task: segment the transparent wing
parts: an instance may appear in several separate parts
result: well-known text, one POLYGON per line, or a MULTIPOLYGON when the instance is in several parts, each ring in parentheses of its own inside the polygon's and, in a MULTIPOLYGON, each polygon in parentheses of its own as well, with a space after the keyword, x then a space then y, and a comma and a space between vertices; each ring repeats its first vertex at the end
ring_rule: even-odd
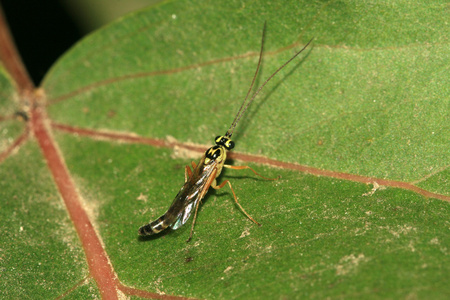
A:
POLYGON ((174 200, 168 212, 176 216, 174 221, 170 226, 174 231, 186 223, 197 206, 198 202, 204 197, 209 187, 206 186, 209 178, 213 175, 215 168, 215 164, 213 164, 206 166, 201 163, 199 168, 196 169, 194 173, 185 184, 180 191, 174 200))
POLYGON ((185 224, 190 217, 191 214, 193 210, 196 206, 198 201, 200 201, 200 199, 197 199, 197 200, 188 204, 184 209, 184 210, 179 213, 175 222, 170 227, 174 230, 178 229, 180 227, 185 224))

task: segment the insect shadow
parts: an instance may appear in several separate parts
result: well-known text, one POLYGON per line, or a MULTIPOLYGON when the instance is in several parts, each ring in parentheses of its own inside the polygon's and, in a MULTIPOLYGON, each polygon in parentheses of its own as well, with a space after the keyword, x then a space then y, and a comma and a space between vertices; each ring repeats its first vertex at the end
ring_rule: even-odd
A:
MULTIPOLYGON (((279 79, 273 87, 267 90, 267 92, 263 94, 260 101, 255 105, 253 109, 250 108, 248 112, 248 117, 241 121, 241 131, 243 134, 250 123, 251 125, 251 121, 256 114, 259 110, 261 106, 265 104, 283 83, 304 63, 311 53, 315 45, 312 45, 307 51, 303 57, 292 67, 290 71, 286 73, 283 77, 279 79)), ((239 135, 235 140, 238 141, 239 139, 239 135)), ((259 75, 263 72, 261 72, 257 75, 259 75)))

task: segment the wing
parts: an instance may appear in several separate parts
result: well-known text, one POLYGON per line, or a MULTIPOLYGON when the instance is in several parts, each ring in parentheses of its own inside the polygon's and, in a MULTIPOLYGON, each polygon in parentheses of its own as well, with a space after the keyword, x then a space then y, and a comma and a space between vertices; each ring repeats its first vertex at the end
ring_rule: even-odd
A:
POLYGON ((170 215, 173 219, 170 226, 174 231, 185 224, 197 206, 198 202, 203 198, 208 190, 211 183, 214 178, 211 179, 212 176, 216 177, 216 163, 212 163, 207 165, 204 164, 203 158, 202 160, 194 171, 192 175, 185 184, 175 198, 171 206, 167 212, 166 216, 170 215))
POLYGON ((190 217, 191 213, 192 213, 192 209, 196 207, 197 206, 197 202, 201 200, 197 197, 197 199, 190 203, 185 207, 183 211, 180 212, 177 216, 175 223, 169 226, 174 230, 178 229, 180 227, 185 224, 190 217))

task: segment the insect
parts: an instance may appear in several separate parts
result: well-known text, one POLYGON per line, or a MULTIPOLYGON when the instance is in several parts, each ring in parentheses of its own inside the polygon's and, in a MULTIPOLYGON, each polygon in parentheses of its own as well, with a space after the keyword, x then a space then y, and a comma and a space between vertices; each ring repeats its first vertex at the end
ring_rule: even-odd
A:
POLYGON ((195 209, 190 235, 187 242, 191 240, 199 206, 210 187, 216 189, 220 189, 228 184, 233 194, 235 202, 246 216, 256 224, 261 225, 247 213, 240 204, 230 182, 227 179, 220 184, 217 183, 217 178, 221 173, 223 168, 227 168, 237 170, 250 169, 255 174, 265 179, 269 179, 260 175, 254 170, 248 166, 234 166, 225 164, 227 152, 233 149, 235 144, 231 139, 234 129, 244 113, 262 89, 276 74, 305 50, 312 41, 312 39, 299 51, 274 72, 249 98, 251 92, 261 64, 266 24, 264 26, 258 64, 252 82, 245 98, 241 106, 230 127, 224 135, 215 137, 215 145, 211 147, 206 151, 198 164, 192 162, 192 172, 188 165, 185 169, 185 183, 176 196, 166 213, 154 221, 147 224, 139 228, 139 235, 145 236, 157 234, 169 227, 174 230, 185 224, 195 209))

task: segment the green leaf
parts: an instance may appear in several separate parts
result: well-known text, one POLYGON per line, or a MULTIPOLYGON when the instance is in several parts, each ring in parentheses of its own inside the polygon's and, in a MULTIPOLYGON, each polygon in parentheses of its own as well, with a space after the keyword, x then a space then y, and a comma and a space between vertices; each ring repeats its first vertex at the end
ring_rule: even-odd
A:
MULTIPOLYGON (((2 199, 0 214, 1 223, 0 270, 1 277, 0 286, 2 298, 9 299, 27 299, 46 298, 64 293, 72 286, 80 285, 78 293, 90 286, 95 291, 96 287, 92 279, 88 279, 88 272, 83 251, 72 223, 68 216, 65 208, 59 197, 45 164, 42 160, 40 152, 34 142, 28 142, 20 148, 20 152, 2 162, 0 173, 0 188, 2 199)), ((86 298, 94 292, 86 290, 82 295, 86 298)))
MULTIPOLYGON (((448 298, 450 291, 446 279, 450 271, 449 240, 449 85, 448 27, 445 2, 410 2, 306 1, 167 1, 118 20, 80 41, 52 67, 41 86, 45 94, 45 123, 73 181, 79 200, 95 229, 120 284, 110 284, 128 296, 153 297, 155 293, 207 299, 334 298, 448 298), (233 137, 236 144, 232 165, 248 165, 267 178, 282 177, 276 181, 263 180, 249 171, 225 170, 217 181, 230 180, 242 206, 263 226, 257 227, 239 210, 227 185, 222 189, 209 191, 199 210, 192 241, 187 244, 191 223, 151 239, 138 239, 137 228, 165 212, 184 181, 184 167, 201 155, 198 151, 184 151, 192 146, 206 149, 217 135, 225 133, 244 99, 256 68, 263 24, 267 22, 262 69, 255 82, 258 86, 314 36, 314 44, 268 83, 237 126, 233 137)), ((42 162, 39 139, 29 138, 14 155, 10 153, 1 163, 1 212, 0 289, 8 298, 61 296, 84 299, 104 295, 83 256, 90 246, 78 240, 75 221, 73 226, 52 180, 58 181, 52 168, 42 162)), ((0 104, 1 116, 16 112, 14 85, 2 71, 2 96, 9 101, 0 104)), ((17 138, 25 129, 24 121, 4 118, 0 125, 17 138)), ((12 144, 1 134, 1 152, 12 144)))

